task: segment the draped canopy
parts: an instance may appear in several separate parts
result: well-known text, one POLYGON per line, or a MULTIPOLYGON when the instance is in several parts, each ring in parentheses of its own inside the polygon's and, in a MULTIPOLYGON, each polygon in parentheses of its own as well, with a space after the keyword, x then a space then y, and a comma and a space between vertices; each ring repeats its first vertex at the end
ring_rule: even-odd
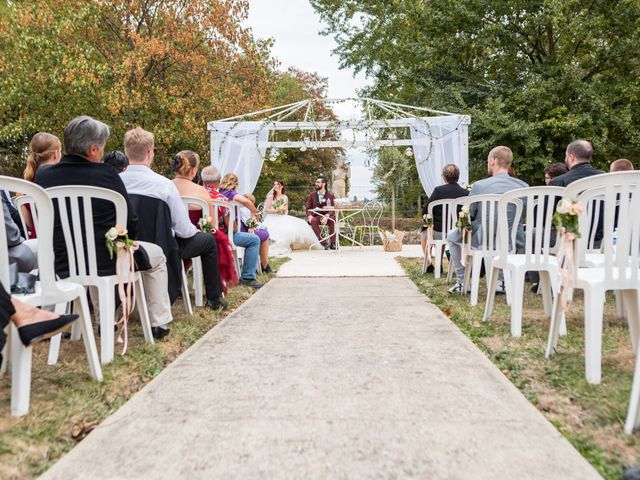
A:
POLYGON ((239 176, 239 192, 253 192, 259 179, 267 149, 306 148, 343 148, 363 146, 373 148, 388 146, 410 147, 406 153, 413 155, 421 183, 427 195, 431 195, 434 188, 442 183, 441 176, 442 166, 451 163, 460 168, 460 185, 468 184, 468 126, 471 120, 469 116, 462 115, 365 98, 351 99, 312 99, 208 123, 211 143, 211 163, 219 169, 222 175, 232 172, 239 176), (354 101, 362 104, 362 110, 367 113, 366 118, 354 120, 315 120, 308 117, 315 103, 333 104, 354 101), (378 137, 369 136, 351 141, 325 137, 325 132, 339 132, 347 129, 369 132, 377 132, 378 137), (278 141, 270 138, 272 132, 279 131, 303 132, 304 137, 295 141, 278 141), (304 121, 289 121, 285 119, 306 108, 304 121), (399 138, 394 132, 409 129, 410 138, 399 138), (385 113, 385 118, 371 118, 372 110, 385 113))

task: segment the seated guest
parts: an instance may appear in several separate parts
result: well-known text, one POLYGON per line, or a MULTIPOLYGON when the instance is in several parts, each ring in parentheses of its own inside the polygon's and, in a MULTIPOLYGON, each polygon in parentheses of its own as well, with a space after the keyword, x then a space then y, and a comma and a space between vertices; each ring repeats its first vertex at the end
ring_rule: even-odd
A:
MULTIPOLYGON (((201 257, 207 302, 206 307, 216 310, 227 308, 227 303, 222 297, 223 289, 218 270, 218 248, 214 236, 198 231, 191 221, 175 184, 170 180, 154 172, 151 168, 154 157, 154 138, 153 133, 137 128, 126 132, 124 141, 125 153, 129 160, 129 166, 121 176, 128 193, 160 200, 168 207, 171 223, 170 228, 173 232, 176 240, 180 258, 184 260, 196 257, 201 257)), ((174 278, 168 283, 173 284, 180 284, 180 280, 174 278)), ((170 270, 170 275, 175 275, 174 271, 170 270)), ((165 290, 169 288, 166 284, 165 290)))
POLYGON ((17 327, 19 336, 24 345, 28 346, 38 341, 44 340, 56 334, 70 323, 78 319, 78 315, 61 315, 31 306, 11 297, 1 283, 0 286, 0 365, 2 365, 2 352, 6 341, 5 328, 10 321, 17 327))
MULTIPOLYGON (((29 272, 37 267, 37 259, 34 251, 35 247, 29 247, 28 244, 22 236, 19 228, 12 218, 8 203, 3 199, 2 204, 5 230, 8 249, 9 263, 17 263, 19 272, 29 272)), ((35 242, 35 240, 31 240, 28 242, 35 242)))
MULTIPOLYGON (((72 185, 78 185, 105 188, 116 192, 123 196, 128 206, 127 230, 130 238, 136 239, 138 218, 132 206, 123 183, 115 169, 102 163, 104 148, 110 134, 109 126, 88 116, 80 116, 69 122, 64 132, 64 145, 66 153, 59 163, 37 171, 35 182, 44 188, 72 185)), ((149 268, 141 272, 148 305, 148 310, 154 336, 160 338, 169 332, 168 323, 172 321, 172 313, 166 287, 167 283, 166 261, 162 250, 156 245, 140 241, 140 250, 136 252, 137 266, 147 263, 149 268)), ((96 244, 96 258, 98 274, 106 276, 115 274, 115 258, 112 258, 105 244, 105 233, 116 224, 116 210, 111 202, 93 201, 93 219, 96 244)), ((54 230, 54 248, 56 273, 62 278, 69 277, 69 267, 64 235, 57 205, 55 206, 54 230)), ((91 287, 92 301, 95 307, 98 301, 95 289, 91 287)), ((85 218, 80 218, 82 226, 85 218)))
POLYGON ((570 143, 567 147, 565 155, 565 163, 569 171, 552 179, 551 185, 565 187, 577 180, 591 176, 604 173, 603 171, 594 168, 591 164, 593 153, 593 148, 590 142, 583 140, 577 140, 570 143))
MULTIPOLYGON (((269 243, 270 235, 268 229, 262 224, 257 228, 250 228, 245 224, 250 218, 258 222, 261 221, 260 215, 252 214, 250 210, 244 206, 239 209, 241 213, 239 213, 241 222, 240 226, 242 231, 256 234, 260 239, 260 259, 262 271, 266 273, 277 273, 268 265, 269 249, 269 243)), ((243 195, 246 198, 255 206, 255 198, 250 192, 243 195)))
MULTIPOLYGON (((55 164, 59 162, 61 158, 61 143, 57 136, 45 132, 41 132, 34 135, 30 143, 30 150, 25 169, 23 173, 23 178, 28 181, 34 182, 37 170, 42 167, 55 164)), ((22 212, 28 231, 28 238, 32 239, 36 238, 36 232, 29 204, 22 207, 22 212)))
MULTIPOLYGON (((469 195, 469 191, 458 184, 460 172, 458 167, 453 164, 448 164, 443 167, 442 172, 442 179, 445 184, 435 187, 427 203, 423 208, 423 215, 427 215, 429 203, 439 200, 448 199, 453 199, 469 195)), ((442 212, 442 207, 436 206, 432 210, 433 218, 433 240, 442 240, 443 223, 442 212)), ((427 228, 423 226, 421 233, 421 241, 423 254, 426 254, 427 228)), ((427 271, 433 271, 434 267, 430 265, 427 271)))
MULTIPOLYGON (((259 260, 260 238, 255 234, 241 231, 238 227, 238 219, 236 223, 233 227, 233 241, 235 245, 245 248, 245 254, 243 262, 241 275, 240 284, 250 286, 254 288, 260 288, 263 284, 255 278, 259 260)), ((208 189, 211 193, 213 199, 218 194, 223 195, 227 201, 234 201, 246 207, 254 214, 258 212, 254 205, 247 199, 235 191, 239 182, 238 177, 232 173, 228 173, 221 179, 217 189, 215 181, 208 182, 208 189)), ((235 212, 237 220, 240 215, 237 207, 235 212)), ((221 217, 228 222, 228 216, 221 217)))
POLYGON ((554 178, 564 174, 568 171, 567 166, 563 163, 554 163, 547 166, 544 170, 545 183, 548 187, 554 178))
MULTIPOLYGON (((529 187, 525 182, 509 175, 509 170, 513 160, 512 150, 505 146, 498 146, 491 150, 487 158, 488 178, 476 181, 470 191, 469 196, 489 194, 501 194, 515 189, 529 187)), ((454 228, 447 236, 449 248, 457 279, 456 284, 449 289, 449 293, 462 293, 465 269, 461 261, 461 234, 458 228, 454 228)), ((472 208, 470 212, 470 220, 472 227, 471 246, 478 246, 481 233, 482 218, 480 210, 472 208)), ((524 232, 522 225, 518 226, 517 242, 519 246, 524 244, 524 232)), ((514 223, 515 211, 510 214, 510 224, 514 223)), ((503 287, 499 287, 503 293, 503 287)))
MULTIPOLYGON (((215 218, 214 209, 209 192, 206 188, 194 182, 195 174, 197 172, 200 161, 199 155, 192 151, 182 151, 174 156, 174 169, 177 175, 173 180, 181 197, 192 197, 201 199, 209 204, 209 210, 205 212, 195 205, 189 205, 188 215, 193 225, 199 228, 198 223, 203 214, 215 218)), ((225 232, 216 225, 212 225, 212 233, 216 240, 218 248, 218 268, 221 281, 225 293, 230 285, 237 285, 238 279, 234 264, 232 248, 225 232)))
POLYGON ((610 172, 627 171, 633 171, 634 169, 632 162, 627 159, 618 159, 611 163, 610 168, 610 172))
POLYGON ((126 156, 123 152, 119 151, 112 151, 107 153, 106 153, 103 159, 103 163, 113 166, 117 171, 118 173, 122 173, 128 168, 129 162, 126 156))

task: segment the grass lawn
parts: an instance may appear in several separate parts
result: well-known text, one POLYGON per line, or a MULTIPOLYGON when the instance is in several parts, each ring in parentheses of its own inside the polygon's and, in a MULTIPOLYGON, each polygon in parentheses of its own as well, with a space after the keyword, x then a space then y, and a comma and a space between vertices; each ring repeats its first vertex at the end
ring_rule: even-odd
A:
MULTIPOLYGON (((81 440, 99 423, 123 404, 178 356, 253 294, 254 289, 239 286, 231 289, 226 297, 230 307, 224 314, 197 307, 192 317, 187 317, 181 297, 173 306, 174 320, 171 327, 171 334, 153 345, 146 344, 135 312, 130 322, 129 347, 126 356, 120 356, 121 346, 116 345, 116 360, 103 368, 104 382, 99 384, 91 379, 82 342, 63 341, 57 366, 48 366, 46 362, 49 343, 43 342, 34 346, 30 411, 26 417, 10 417, 10 374, 0 378, 0 479, 27 479, 42 473, 81 440)), ((287 259, 271 259, 273 268, 278 268, 287 259)), ((260 279, 265 282, 274 275, 261 275, 260 279)), ((99 350, 99 337, 95 337, 99 350)))
POLYGON ((470 307, 468 295, 450 295, 447 290, 451 285, 446 283, 446 277, 436 280, 432 274, 421 275, 422 259, 397 257, 400 263, 420 290, 456 324, 493 362, 513 383, 605 478, 619 480, 624 467, 640 464, 640 435, 628 436, 623 433, 623 425, 626 415, 635 360, 626 323, 616 319, 613 296, 608 297, 605 312, 603 346, 602 383, 598 385, 587 385, 584 375, 584 341, 582 292, 577 290, 574 302, 566 313, 569 335, 560 339, 556 355, 549 360, 543 358, 550 323, 543 313, 541 296, 529 292, 530 284, 526 284, 523 312, 523 337, 513 339, 510 334, 510 311, 504 296, 497 296, 493 316, 489 322, 482 322, 486 292, 483 280, 477 307, 470 307))

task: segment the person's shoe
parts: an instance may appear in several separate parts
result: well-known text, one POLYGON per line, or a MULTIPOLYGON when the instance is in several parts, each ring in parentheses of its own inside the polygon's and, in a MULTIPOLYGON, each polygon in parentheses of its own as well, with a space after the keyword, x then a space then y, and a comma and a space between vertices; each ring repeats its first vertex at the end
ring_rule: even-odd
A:
POLYGON ((265 273, 269 274, 269 273, 273 274, 277 273, 277 270, 272 269, 268 263, 267 265, 264 269, 263 267, 263 273, 265 273))
POLYGON ((456 282, 456 284, 447 291, 451 294, 461 294, 465 291, 464 290, 463 284, 456 282))
POLYGON ((214 310, 215 311, 222 311, 227 310, 228 306, 228 304, 226 300, 225 300, 221 297, 220 297, 216 300, 208 300, 205 306, 210 309, 214 310))
POLYGON ((330 245, 329 244, 325 244, 323 243, 322 245, 324 249, 324 250, 328 250, 330 249, 330 245))
POLYGON ((498 294, 506 294, 506 291, 504 281, 498 281, 498 284, 497 284, 495 293, 498 294))
POLYGON ((433 273, 435 270, 434 265, 429 265, 426 270, 426 273, 433 273))
POLYGON ((256 279, 247 279, 241 278, 239 282, 241 284, 239 285, 249 286, 253 288, 258 289, 262 287, 263 285, 264 284, 256 279))
POLYGON ((28 346, 34 343, 51 337, 55 335, 65 328, 68 325, 80 317, 76 314, 69 315, 62 315, 55 319, 48 320, 25 325, 18 328, 19 337, 24 345, 28 346))
POLYGON ((169 334, 171 330, 167 327, 168 328, 156 327, 151 327, 152 334, 154 339, 159 340, 163 338, 169 334))
POLYGON ((539 293, 538 292, 539 284, 537 283, 533 283, 530 288, 530 291, 535 294, 539 293))
POLYGON ((336 244, 333 244, 333 243, 329 245, 329 249, 332 250, 337 250, 337 248, 336 244))

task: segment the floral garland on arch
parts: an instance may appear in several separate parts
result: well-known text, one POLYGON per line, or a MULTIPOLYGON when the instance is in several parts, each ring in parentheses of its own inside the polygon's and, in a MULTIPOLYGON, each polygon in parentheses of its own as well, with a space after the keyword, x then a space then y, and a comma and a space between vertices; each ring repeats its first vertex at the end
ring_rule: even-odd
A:
POLYGON ((135 300, 135 295, 133 287, 133 283, 135 280, 135 269, 134 252, 140 248, 138 242, 130 239, 126 228, 121 225, 117 224, 105 233, 105 244, 112 260, 115 255, 116 259, 116 272, 119 297, 122 305, 122 317, 117 321, 118 329, 117 336, 118 342, 123 342, 123 347, 122 356, 126 353, 128 342, 128 336, 127 329, 129 316, 132 311, 135 300))
POLYGON ((560 267, 560 272, 561 278, 559 290, 559 299, 562 310, 565 310, 569 302, 568 292, 574 287, 576 279, 575 240, 581 236, 579 230, 579 222, 578 218, 580 214, 584 213, 584 207, 581 203, 571 199, 563 198, 558 204, 554 213, 553 219, 553 223, 561 237, 561 243, 557 256, 560 267))
POLYGON ((461 237, 461 261, 462 265, 466 267, 466 262, 467 256, 471 241, 472 227, 469 217, 469 205, 463 205, 458 215, 458 218, 455 225, 460 231, 461 237))

